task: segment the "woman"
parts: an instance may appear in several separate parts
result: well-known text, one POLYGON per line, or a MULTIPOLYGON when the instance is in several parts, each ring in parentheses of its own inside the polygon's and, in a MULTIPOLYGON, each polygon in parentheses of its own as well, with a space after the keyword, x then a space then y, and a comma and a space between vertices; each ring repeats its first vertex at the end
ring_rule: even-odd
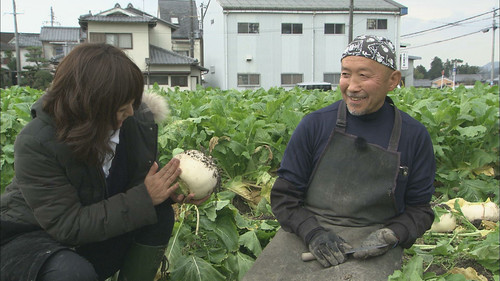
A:
POLYGON ((104 280, 120 270, 120 280, 153 280, 173 229, 174 216, 171 204, 175 202, 188 202, 198 204, 207 199, 193 200, 194 193, 186 197, 174 194, 179 185, 174 183, 180 172, 178 160, 173 159, 160 170, 157 163, 157 126, 154 122, 164 117, 167 110, 165 102, 149 107, 144 101, 148 100, 143 94, 144 85, 142 72, 121 50, 106 44, 81 44, 69 53, 58 67, 51 87, 32 107, 32 120, 19 134, 15 143, 15 177, 1 197, 1 280, 104 280))

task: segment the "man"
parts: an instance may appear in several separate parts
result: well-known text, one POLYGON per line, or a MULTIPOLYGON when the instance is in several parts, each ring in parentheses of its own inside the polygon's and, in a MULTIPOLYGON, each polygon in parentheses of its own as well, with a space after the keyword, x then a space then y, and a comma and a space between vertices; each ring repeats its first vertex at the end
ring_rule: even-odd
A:
MULTIPOLYGON (((398 86, 402 75, 397 69, 394 48, 390 41, 381 36, 357 36, 348 46, 341 57, 341 77, 339 86, 342 94, 342 100, 308 115, 299 124, 286 148, 277 179, 271 192, 272 209, 282 228, 258 259, 254 266, 259 267, 259 262, 267 264, 258 269, 271 277, 266 280, 384 280, 401 266, 402 248, 408 248, 432 225, 434 214, 429 203, 434 190, 435 161, 430 136, 423 125, 405 113, 398 110, 386 94, 398 86), (302 251, 307 253, 318 262, 304 262, 300 260, 302 251), (349 250, 362 248, 350 256, 349 250), (278 276, 272 278, 274 271, 280 272, 278 276)), ((246 280, 253 280, 253 270, 246 280)))

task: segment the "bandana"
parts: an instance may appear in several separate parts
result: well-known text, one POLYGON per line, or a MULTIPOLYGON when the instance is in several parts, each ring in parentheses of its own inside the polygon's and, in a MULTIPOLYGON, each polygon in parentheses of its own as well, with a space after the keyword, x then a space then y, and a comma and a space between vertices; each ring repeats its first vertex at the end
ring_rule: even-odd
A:
POLYGON ((395 49, 393 43, 389 40, 385 38, 380 36, 368 35, 362 35, 357 37, 350 43, 349 43, 342 55, 341 60, 348 56, 359 56, 368 58, 373 60, 394 70, 396 70, 395 49))

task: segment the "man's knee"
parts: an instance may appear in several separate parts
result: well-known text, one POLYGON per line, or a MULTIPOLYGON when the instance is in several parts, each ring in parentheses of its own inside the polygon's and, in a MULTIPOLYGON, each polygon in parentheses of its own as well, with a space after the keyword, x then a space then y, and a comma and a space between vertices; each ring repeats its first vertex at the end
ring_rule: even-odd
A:
POLYGON ((93 281, 98 280, 98 276, 92 264, 72 250, 61 250, 51 256, 43 265, 39 272, 37 279, 39 281, 61 281, 65 280, 86 281, 93 281))

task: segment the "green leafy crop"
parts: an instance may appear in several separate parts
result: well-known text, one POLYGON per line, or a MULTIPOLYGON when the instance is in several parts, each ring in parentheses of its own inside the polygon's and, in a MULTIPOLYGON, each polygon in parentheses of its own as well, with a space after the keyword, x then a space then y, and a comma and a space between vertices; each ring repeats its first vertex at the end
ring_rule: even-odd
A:
MULTIPOLYGON (((341 99, 340 91, 313 91, 298 89, 285 90, 281 88, 247 90, 243 91, 199 88, 195 91, 162 90, 156 87, 151 90, 163 96, 169 104, 171 115, 159 127, 158 146, 161 164, 166 164, 176 151, 194 149, 203 151, 214 158, 222 173, 222 189, 201 206, 181 205, 176 207, 177 218, 166 254, 170 262, 169 280, 240 280, 275 234, 279 226, 270 209, 270 191, 286 146, 296 126, 305 115, 341 99)), ((390 96, 398 107, 424 124, 431 135, 437 164, 436 189, 432 204, 437 205, 450 199, 460 197, 472 202, 481 202, 488 199, 499 204, 499 94, 497 86, 492 87, 478 83, 471 89, 460 87, 454 90, 403 88, 391 92, 390 96)), ((471 261, 493 280, 499 280, 498 258, 499 246, 498 221, 487 228, 459 219, 459 228, 452 233, 425 233, 412 248, 406 250, 404 266, 392 275, 388 280, 466 280, 464 274, 452 270, 471 261)), ((30 107, 43 93, 29 88, 13 87, 1 90, 1 192, 13 177, 13 146, 16 135, 30 119, 30 107)), ((436 215, 444 211, 436 207, 436 215)))

